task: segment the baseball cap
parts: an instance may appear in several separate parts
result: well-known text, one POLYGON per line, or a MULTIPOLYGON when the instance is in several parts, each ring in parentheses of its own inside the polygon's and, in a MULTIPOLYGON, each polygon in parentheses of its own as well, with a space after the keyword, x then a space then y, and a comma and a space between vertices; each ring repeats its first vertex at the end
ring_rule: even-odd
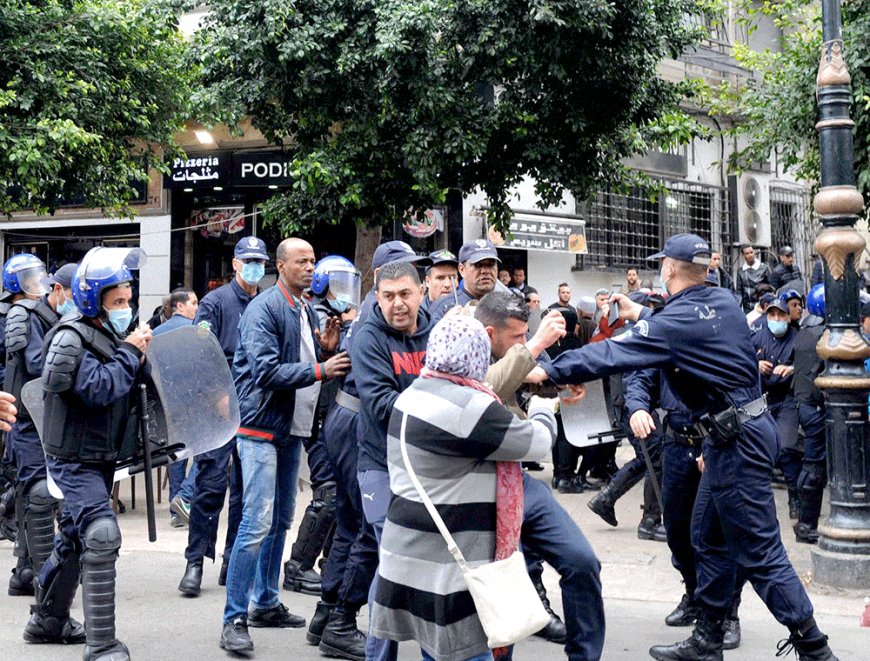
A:
POLYGON ((243 238, 237 242, 234 251, 234 258, 242 260, 245 259, 260 259, 269 261, 269 256, 267 251, 265 242, 257 237, 250 236, 243 238))
POLYGON ((649 260, 660 259, 666 257, 677 260, 702 265, 710 265, 711 250, 708 242, 698 235, 689 233, 681 233, 668 238, 662 251, 648 257, 649 260))
POLYGON ((393 240, 395 241, 388 241, 378 246, 374 253, 372 260, 372 269, 382 268, 386 264, 394 262, 424 262, 424 266, 429 264, 429 257, 415 253, 409 244, 403 241, 393 240))
POLYGON ((465 243, 461 247, 459 253, 459 262, 474 264, 486 259, 493 259, 500 262, 495 246, 492 242, 484 239, 479 239, 465 243))
POLYGON ((431 266, 434 266, 442 264, 447 264, 458 265, 459 261, 457 257, 451 252, 445 249, 441 249, 430 253, 428 258, 432 261, 431 266))
POLYGON ((786 245, 781 247, 780 246, 778 253, 781 256, 788 256, 793 254, 794 252, 793 248, 790 246, 786 245))
POLYGON ((72 280, 78 266, 78 263, 68 263, 58 269, 52 274, 43 279, 43 283, 49 288, 55 284, 59 284, 65 288, 71 288, 72 280))
POLYGON ((769 305, 772 301, 776 299, 775 294, 771 293, 766 293, 761 296, 759 300, 759 304, 763 306, 769 305))
POLYGON ((773 309, 777 309, 788 314, 789 312, 788 304, 780 299, 774 298, 769 304, 766 309, 766 313, 768 313, 773 309))
POLYGON ((577 308, 585 314, 593 314, 597 311, 597 306, 595 300, 588 296, 583 296, 578 299, 577 308))

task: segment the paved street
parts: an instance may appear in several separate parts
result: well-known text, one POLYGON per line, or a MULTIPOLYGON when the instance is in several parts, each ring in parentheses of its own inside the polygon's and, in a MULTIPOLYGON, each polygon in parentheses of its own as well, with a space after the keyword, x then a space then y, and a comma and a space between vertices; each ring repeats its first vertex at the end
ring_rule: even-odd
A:
MULTIPOLYGON (((216 585, 219 565, 207 565, 202 597, 190 601, 175 590, 184 568, 183 549, 186 542, 186 529, 171 529, 166 502, 158 507, 158 542, 148 543, 140 477, 138 507, 119 517, 125 540, 119 564, 118 603, 118 632, 137 660, 222 659, 226 655, 217 647, 224 591, 216 585)), ((682 590, 676 571, 671 568, 666 544, 638 540, 634 531, 640 516, 641 489, 637 487, 617 504, 618 528, 610 528, 584 506, 590 494, 558 496, 587 535, 603 564, 603 581, 607 614, 607 641, 604 660, 637 661, 649 658, 646 651, 650 644, 675 641, 687 635, 689 630, 664 627, 663 618, 679 600, 682 590)), ((870 657, 870 629, 858 627, 864 594, 826 591, 812 583, 809 547, 792 543, 792 535, 785 535, 789 554, 808 586, 820 626, 830 636, 832 647, 842 661, 863 661, 870 657)), ((81 659, 81 647, 42 647, 25 644, 21 637, 31 598, 0 596, 0 647, 3 659, 70 661, 81 659)), ((775 622, 748 586, 741 610, 743 647, 724 656, 732 661, 757 661, 775 658, 776 642, 786 637, 786 630, 775 622)), ((306 645, 304 631, 251 629, 258 660, 320 658, 315 648, 306 645)), ((518 645, 516 660, 565 658, 559 647, 536 639, 518 645)), ((290 610, 310 618, 317 598, 283 591, 283 597, 290 610)), ((9 541, 0 543, 0 575, 6 577, 14 564, 9 541)), ((548 569, 545 578, 550 593, 561 612, 557 575, 548 569)), ((401 645, 400 660, 420 659, 414 644, 401 645)), ((306 490, 298 495, 297 523, 311 493, 306 490)), ((785 511, 785 491, 776 492, 781 512, 785 511)), ((631 450, 623 447, 617 460, 621 463, 631 456, 631 450)), ((129 482, 122 489, 122 499, 130 506, 129 482)), ((72 612, 81 620, 81 603, 78 597, 72 612)), ((549 471, 535 476, 549 478, 549 471)))

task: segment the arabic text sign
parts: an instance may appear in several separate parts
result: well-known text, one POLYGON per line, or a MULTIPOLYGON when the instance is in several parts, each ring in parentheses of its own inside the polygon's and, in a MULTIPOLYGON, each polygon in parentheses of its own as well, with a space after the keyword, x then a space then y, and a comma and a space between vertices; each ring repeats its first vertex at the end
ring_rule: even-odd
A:
POLYGON ((170 174, 164 178, 164 186, 172 189, 183 188, 190 188, 206 186, 222 186, 226 184, 228 178, 229 162, 229 155, 225 153, 211 153, 211 154, 195 156, 187 159, 177 158, 172 161, 170 174))
POLYGON ((558 217, 536 216, 515 214, 510 226, 510 237, 503 237, 492 229, 490 231, 490 239, 500 247, 544 251, 555 251, 576 254, 588 254, 585 231, 585 221, 558 217))

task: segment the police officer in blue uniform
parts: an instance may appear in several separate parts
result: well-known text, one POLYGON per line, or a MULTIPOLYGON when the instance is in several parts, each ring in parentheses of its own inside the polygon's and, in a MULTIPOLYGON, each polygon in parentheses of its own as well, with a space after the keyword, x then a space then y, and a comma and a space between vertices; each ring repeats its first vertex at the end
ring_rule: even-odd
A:
POLYGON ((769 410, 777 425, 780 442, 780 455, 777 463, 782 470, 788 489, 789 515, 792 520, 798 519, 799 501, 797 484, 802 462, 801 444, 798 435, 798 408, 792 392, 794 369, 794 349, 798 333, 797 326, 790 323, 789 303, 781 296, 770 303, 765 313, 765 324, 751 336, 760 369, 762 391, 766 396, 769 410))
MULTIPOLYGON (((8 592, 10 596, 34 595, 33 580, 35 575, 27 552, 23 534, 18 533, 23 524, 25 502, 20 486, 17 482, 17 472, 14 448, 14 435, 11 430, 5 435, 4 452, 2 463, 3 476, 0 503, 3 536, 15 542, 14 553, 18 560, 10 578, 8 592)), ((2 368, 5 388, 5 372, 6 358, 5 339, 7 319, 13 304, 26 298, 28 288, 32 286, 35 298, 42 292, 40 282, 45 273, 44 266, 38 258, 29 254, 18 254, 8 259, 3 268, 3 285, 4 293, 0 307, 0 330, 3 340, 2 368)))
MULTIPOLYGON (((194 488, 194 497, 190 504, 188 542, 185 554, 187 565, 178 588, 186 597, 197 597, 201 590, 204 557, 215 559, 219 520, 227 489, 227 467, 233 457, 230 485, 229 517, 219 585, 224 585, 230 554, 241 518, 242 477, 234 440, 220 448, 195 457, 197 469, 194 488)), ((239 321, 248 304, 259 293, 258 284, 265 274, 265 263, 270 260, 265 243, 256 237, 245 237, 236 244, 232 263, 235 275, 232 281, 206 294, 201 301, 193 324, 207 322, 220 343, 230 367, 239 341, 239 321)))
POLYGON ((703 285, 712 252, 707 242, 695 234, 679 234, 668 239, 663 250, 651 258, 661 259, 661 280, 670 295, 664 308, 653 312, 617 295, 621 317, 638 322, 617 340, 608 340, 565 353, 542 368, 556 384, 580 383, 629 369, 661 367, 669 385, 691 413, 691 423, 701 425, 710 438, 704 442, 704 468, 694 509, 692 529, 699 583, 694 596, 700 612, 691 638, 672 645, 656 645, 649 650, 652 657, 659 660, 722 661, 723 621, 732 602, 738 564, 745 570, 748 580, 779 622, 788 627, 790 635, 782 650, 793 645, 801 661, 832 661, 836 659, 813 617, 813 608, 801 582, 790 563, 781 540, 770 476, 778 450, 777 429, 760 391, 757 361, 743 313, 728 291, 703 285))
POLYGON ((116 461, 131 457, 135 451, 139 421, 134 412, 134 388, 141 375, 145 350, 151 338, 151 328, 128 331, 132 321, 132 275, 129 267, 116 257, 118 248, 94 248, 85 256, 72 281, 72 292, 77 311, 65 316, 46 336, 42 379, 45 407, 42 437, 48 471, 64 495, 64 507, 53 551, 40 572, 37 604, 25 630, 25 638, 76 626, 68 614, 81 575, 82 593, 86 624, 85 661, 124 661, 130 658, 126 646, 115 637, 115 565, 121 544, 121 532, 110 504, 116 461))
MULTIPOLYGON (((55 325, 62 315, 75 309, 70 288, 77 264, 67 264, 43 283, 38 281, 45 273, 42 263, 33 256, 25 256, 37 261, 29 270, 34 274, 30 286, 26 286, 26 297, 13 304, 8 315, 6 331, 7 364, 4 389, 20 401, 22 388, 26 382, 41 377, 43 363, 42 352, 45 334, 55 325), (49 286, 51 292, 40 296, 49 286)), ((20 406, 18 421, 7 438, 13 449, 17 471, 17 481, 23 504, 16 552, 25 556, 32 566, 33 575, 37 576, 51 552, 54 540, 54 522, 57 502, 49 493, 43 448, 36 428, 25 406, 20 406)), ((64 642, 50 632, 45 637, 50 642, 64 642)), ((10 581, 10 591, 15 587, 10 581)), ((82 629, 80 642, 84 640, 82 629)))

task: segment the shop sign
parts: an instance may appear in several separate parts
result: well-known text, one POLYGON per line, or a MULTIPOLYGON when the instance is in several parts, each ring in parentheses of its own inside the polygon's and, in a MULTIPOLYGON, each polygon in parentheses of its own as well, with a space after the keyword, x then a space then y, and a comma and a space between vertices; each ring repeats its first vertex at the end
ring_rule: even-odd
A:
POLYGON ((173 159, 170 165, 170 174, 164 177, 164 187, 172 189, 195 188, 221 186, 226 183, 229 167, 229 153, 212 153, 197 156, 186 159, 180 158, 173 159))
POLYGON ((278 151, 255 152, 237 153, 233 155, 232 184, 237 187, 266 186, 287 186, 292 184, 292 160, 289 155, 278 151))
POLYGON ((491 241, 498 247, 538 251, 561 252, 576 254, 588 254, 585 230, 585 221, 561 216, 536 215, 516 213, 511 221, 509 237, 505 237, 494 229, 490 228, 488 234, 491 241))
POLYGON ((191 218, 190 225, 199 229, 202 236, 206 238, 219 238, 228 234, 235 234, 244 229, 245 225, 244 207, 228 206, 230 207, 213 207, 194 211, 191 218))
POLYGON ((415 238, 426 238, 438 231, 443 231, 446 208, 442 207, 438 207, 433 209, 428 209, 419 216, 411 211, 408 212, 403 223, 403 228, 404 232, 415 238))

